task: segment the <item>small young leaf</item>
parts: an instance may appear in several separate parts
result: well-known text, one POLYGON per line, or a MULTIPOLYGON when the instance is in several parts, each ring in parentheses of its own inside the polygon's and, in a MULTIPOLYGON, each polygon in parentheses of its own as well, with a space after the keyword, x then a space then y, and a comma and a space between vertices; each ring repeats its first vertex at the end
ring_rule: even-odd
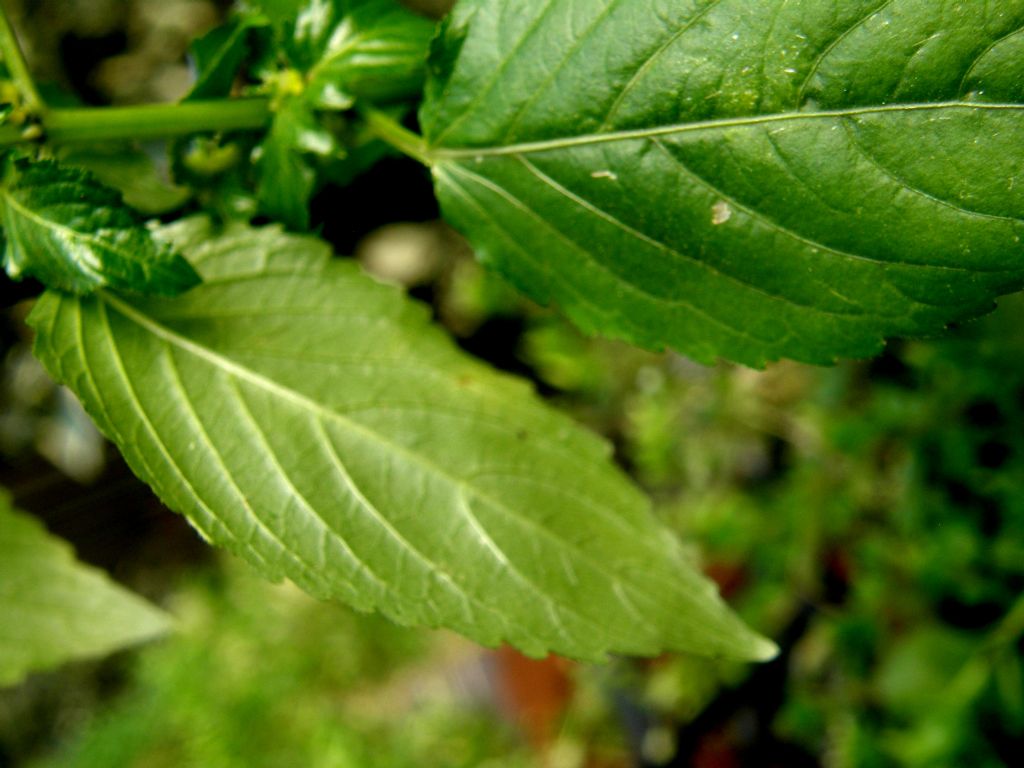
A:
POLYGON ((271 229, 233 228, 216 238, 180 226, 166 233, 177 238, 206 279, 203 285, 180 298, 139 301, 105 291, 80 299, 48 291, 29 318, 37 334, 36 352, 54 376, 72 386, 104 432, 116 442, 135 471, 211 540, 241 554, 270 578, 287 576, 315 595, 342 599, 363 610, 378 609, 401 623, 451 627, 487 645, 507 640, 531 654, 558 653, 593 659, 614 651, 648 655, 671 649, 743 658, 769 657, 774 647, 745 628, 650 511, 646 500, 610 463, 608 446, 538 400, 523 383, 474 362, 429 323, 425 309, 364 275, 353 262, 334 260, 321 242, 271 229))
POLYGON ((299 67, 307 72, 307 96, 316 107, 324 109, 345 109, 351 107, 355 98, 383 102, 412 97, 421 91, 425 75, 427 50, 434 31, 434 23, 407 10, 394 0, 313 0, 300 12, 294 31, 293 49, 299 67))
POLYGON ((188 263, 168 246, 157 244, 134 212, 124 204, 119 192, 103 185, 87 172, 48 161, 35 161, 9 154, 2 161, 2 177, 0 181, 0 218, 4 233, 3 264, 9 275, 17 279, 29 273, 50 287, 83 295, 105 285, 147 294, 175 295, 199 283, 199 277, 188 263))
POLYGON ((102 572, 77 562, 66 543, 50 535, 35 519, 13 510, 6 495, 0 490, 0 652, 0 686, 12 685, 31 672, 44 670, 67 661, 103 654, 155 637, 169 629, 169 618, 162 612, 135 595, 114 584, 102 572))
POLYGON ((432 52, 422 123, 443 211, 475 244, 480 256, 534 298, 559 303, 581 327, 651 347, 672 346, 702 361, 722 356, 754 365, 783 356, 816 363, 875 354, 888 336, 929 334, 990 309, 995 297, 1024 286, 1024 56, 1024 0, 933 2, 929 0, 588 0, 463 0, 449 18, 432 52))
POLYGON ((332 155, 337 149, 333 136, 320 125, 306 101, 299 97, 293 96, 285 99, 275 115, 269 132, 260 145, 257 166, 259 176, 257 195, 263 212, 294 230, 306 230, 309 226, 309 201, 316 183, 316 174, 309 155, 332 155))
POLYGON ((253 35, 259 30, 265 30, 268 21, 251 14, 243 14, 232 18, 226 23, 212 30, 192 44, 191 53, 197 73, 196 81, 185 100, 193 100, 222 98, 229 95, 240 67, 249 54, 253 35))
POLYGON ((58 159, 63 165, 81 168, 93 174, 101 183, 120 191, 126 204, 146 216, 157 216, 179 208, 191 198, 191 191, 186 187, 173 184, 160 173, 152 157, 146 152, 134 146, 115 143, 107 146, 77 145, 62 148, 58 159))

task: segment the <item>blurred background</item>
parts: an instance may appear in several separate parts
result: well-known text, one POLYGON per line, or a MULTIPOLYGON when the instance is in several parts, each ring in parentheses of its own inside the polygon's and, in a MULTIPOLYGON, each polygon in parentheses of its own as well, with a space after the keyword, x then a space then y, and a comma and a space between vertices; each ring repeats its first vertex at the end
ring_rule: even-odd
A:
MULTIPOLYGON (((1006 299, 995 313, 936 340, 891 345, 879 359, 824 369, 781 363, 761 372, 725 365, 713 368, 582 336, 553 313, 530 304, 476 265, 465 243, 439 221, 427 173, 412 161, 388 156, 361 175, 328 173, 312 204, 313 229, 382 278, 402 283, 476 356, 532 380, 543 396, 613 442, 618 461, 654 499, 657 513, 687 541, 730 601, 754 627, 778 639, 780 658, 757 667, 678 656, 586 666, 559 659, 532 662, 507 649, 485 650, 449 633, 409 630, 307 597, 292 586, 266 584, 241 563, 212 550, 132 476, 68 393, 54 387, 31 356, 24 318, 37 285, 4 281, 0 336, 0 483, 88 560, 174 613, 181 626, 163 641, 101 661, 75 664, 0 691, 0 766, 103 768, 403 768, 407 766, 582 768, 784 766, 1019 766, 1024 725, 1024 300, 1006 299)), ((189 89, 188 42, 220 22, 229 3, 202 0, 5 0, 49 98, 97 104, 173 101, 189 89)), ((101 147, 85 152, 100 174, 162 215, 192 205, 189 191, 170 183, 163 146, 103 155, 101 147)), ((202 193, 215 198, 238 193, 218 180, 202 193)), ((447 1, 409 3, 437 16, 447 1)))

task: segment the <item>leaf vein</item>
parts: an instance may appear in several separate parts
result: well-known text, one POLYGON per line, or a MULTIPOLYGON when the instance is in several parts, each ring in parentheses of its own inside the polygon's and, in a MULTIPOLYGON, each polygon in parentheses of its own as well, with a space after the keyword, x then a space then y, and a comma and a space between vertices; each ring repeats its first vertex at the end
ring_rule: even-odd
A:
POLYGON ((344 486, 356 501, 399 546, 403 550, 426 567, 428 571, 439 577, 447 586, 450 593, 455 595, 464 605, 468 611, 467 619, 471 621, 472 613, 471 604, 477 605, 492 615, 501 618, 492 607, 454 581, 450 573, 438 562, 433 560, 416 547, 403 535, 365 494, 346 468, 320 418, 316 418, 313 422, 326 449, 326 454, 342 480, 344 486))
MULTIPOLYGON (((357 422, 269 379, 257 372, 247 369, 209 349, 201 346, 165 328, 108 292, 102 291, 97 294, 117 312, 157 337, 195 355, 227 373, 238 394, 236 399, 257 431, 262 442, 266 445, 266 435, 247 408, 235 381, 245 381, 324 418, 336 421, 422 466, 457 487, 463 485, 464 481, 452 475, 443 468, 425 457, 414 453, 357 422)), ((604 570, 601 564, 594 562, 590 555, 542 526, 536 521, 510 508, 500 499, 474 490, 474 495, 502 511, 510 518, 528 526, 562 546, 570 548, 600 571, 604 570)), ((266 448, 279 468, 281 464, 271 449, 266 448)), ((297 497, 308 507, 308 501, 296 490, 297 497)), ((282 469, 282 478, 293 488, 292 484, 282 469)))
POLYGON ((442 148, 428 153, 435 165, 447 160, 474 159, 495 156, 538 153, 619 141, 651 139, 663 136, 732 128, 761 127, 769 124, 807 120, 823 120, 885 114, 905 114, 949 110, 965 110, 981 112, 1024 112, 1024 104, 949 101, 929 103, 904 103, 807 112, 790 111, 771 114, 714 119, 646 128, 587 134, 499 146, 450 149, 442 148))
MULTIPOLYGON (((589 251, 567 236, 520 199, 514 196, 504 188, 460 166, 452 165, 451 169, 463 174, 480 185, 494 192, 539 222, 601 272, 607 274, 629 291, 659 303, 686 308, 699 315, 728 333, 737 335, 759 344, 769 343, 769 340, 755 336, 748 330, 730 324, 712 315, 683 298, 668 298, 652 294, 643 288, 623 278, 609 269, 607 265, 595 259, 589 251)), ((494 215, 474 201, 473 206, 505 233, 508 241, 515 244, 518 250, 535 263, 536 262, 511 234, 507 232, 494 215)), ((562 285, 575 294, 584 305, 606 314, 606 309, 578 291, 571 283, 562 281, 562 285)), ((629 316, 623 316, 624 322, 631 323, 629 316)), ((473 198, 465 193, 468 200, 473 198)))
MULTIPOLYGON (((273 466, 277 477, 284 483, 288 490, 288 495, 295 500, 306 510, 308 517, 319 522, 324 530, 328 530, 334 535, 334 539, 341 547, 355 567, 385 592, 389 589, 387 583, 379 577, 369 565, 355 554, 341 533, 311 504, 309 500, 296 486, 271 445, 267 434, 252 413, 241 390, 233 377, 229 375, 226 380, 235 392, 234 402, 238 405, 237 411, 249 425, 258 440, 263 451, 273 466)), ((326 566, 326 562, 321 565, 321 570, 326 566)))
MULTIPOLYGON (((905 189, 941 206, 951 209, 970 218, 1008 222, 1018 226, 1024 224, 1024 220, 1004 215, 987 213, 965 207, 952 201, 937 196, 911 183, 887 166, 863 144, 849 121, 840 121, 849 138, 851 145, 874 167, 881 173, 897 183, 905 189)), ((996 272, 1002 270, 990 270, 996 272)))
POLYGON ((1024 27, 1020 27, 992 41, 986 48, 976 55, 968 65, 958 87, 957 92, 961 97, 966 96, 965 90, 967 83, 974 71, 984 58, 998 46, 1004 42, 1020 34, 1024 33, 1024 27))
POLYGON ((576 37, 576 41, 561 57, 558 63, 536 87, 531 97, 524 102, 508 120, 508 126, 501 143, 511 141, 515 129, 522 116, 543 94, 545 89, 553 82, 568 63, 571 57, 581 49, 586 43, 590 34, 617 8, 617 0, 613 0, 606 5, 602 12, 595 17, 584 31, 576 37))
POLYGON ((707 5, 689 19, 677 30, 639 66, 633 76, 620 91, 606 113, 598 130, 600 132, 608 126, 617 112, 621 107, 627 95, 650 69, 659 58, 687 32, 721 4, 723 0, 712 0, 707 5))
POLYGON ((798 107, 803 105, 806 96, 806 92, 813 78, 819 71, 826 58, 846 39, 857 30, 892 4, 895 0, 883 0, 880 4, 856 21, 822 49, 816 58, 802 82, 797 93, 796 103, 798 107))
MULTIPOLYGON (((208 453, 219 469, 218 474, 223 477, 249 518, 252 525, 262 531, 269 538, 277 542, 283 552, 302 568, 308 568, 312 574, 318 569, 314 563, 304 561, 298 554, 291 551, 277 533, 263 523, 262 519, 256 514, 245 495, 228 469, 220 452, 210 437, 197 413, 194 403, 183 382, 171 348, 167 343, 161 344, 166 364, 174 385, 171 389, 181 405, 208 453)), ((269 561, 259 554, 261 560, 269 566, 269 561)))
MULTIPOLYGON (((569 200, 612 224, 623 232, 664 252, 681 260, 691 263, 770 299, 782 301, 802 309, 837 317, 847 317, 855 315, 863 315, 863 311, 844 313, 829 310, 800 302, 788 296, 773 293, 764 288, 744 280, 713 265, 676 249, 631 227, 578 195, 566 189, 523 158, 518 158, 541 181, 562 194, 569 200)), ((747 209, 728 196, 713 187, 684 166, 680 167, 702 185, 741 208, 747 209)), ((667 151, 660 142, 654 141, 662 150, 667 151)))
MULTIPOLYGON (((681 169, 687 172, 696 180, 702 183, 709 189, 761 222, 765 226, 806 245, 812 249, 832 254, 845 259, 860 261, 883 267, 906 267, 925 270, 943 270, 974 273, 978 271, 972 268, 923 262, 909 262, 902 260, 889 260, 842 250, 807 237, 775 220, 763 213, 737 200, 691 168, 671 152, 659 141, 653 140, 681 169)), ((909 300, 924 306, 934 306, 907 296, 909 300)))
MULTIPOLYGON (((126 369, 115 337, 113 333, 105 306, 102 302, 97 302, 97 311, 106 331, 105 336, 110 354, 119 378, 123 384, 124 390, 158 452, 162 454, 167 465, 174 475, 178 477, 208 519, 208 531, 212 529, 209 522, 215 522, 223 528, 223 524, 217 518, 210 507, 169 453, 141 402, 126 369)), ((141 447, 136 453, 152 482, 156 483, 159 474, 154 471, 141 447)), ((108 415, 105 422, 117 433, 114 422, 109 416, 109 410, 106 406, 100 390, 97 386, 96 392, 101 402, 104 402, 103 409, 108 415)), ((90 371, 91 367, 83 357, 83 370, 90 371)), ((125 440, 123 436, 119 442, 130 446, 134 441, 125 440)), ((87 354, 88 347, 83 347, 83 355, 87 354)))
POLYGON ((469 116, 473 107, 479 104, 492 90, 509 66, 515 59, 515 54, 525 46, 534 35, 544 27, 543 23, 548 15, 558 4, 555 0, 548 0, 547 5, 541 10, 516 42, 510 51, 505 53, 505 58, 486 82, 482 84, 475 97, 466 105, 462 114, 447 125, 441 133, 437 135, 432 143, 438 144, 469 116))

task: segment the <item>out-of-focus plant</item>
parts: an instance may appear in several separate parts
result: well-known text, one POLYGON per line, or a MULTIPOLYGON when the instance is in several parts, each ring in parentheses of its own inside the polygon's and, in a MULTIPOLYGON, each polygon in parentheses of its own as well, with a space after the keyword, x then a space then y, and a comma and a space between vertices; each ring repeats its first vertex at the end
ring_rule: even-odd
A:
MULTIPOLYGON (((783 365, 757 375, 731 368, 700 369, 678 358, 652 356, 582 337, 553 319, 535 319, 523 352, 565 406, 615 438, 622 456, 657 499, 659 512, 689 538, 700 542, 703 562, 747 619, 784 637, 785 669, 777 678, 750 677, 741 669, 680 657, 627 673, 622 684, 657 715, 650 724, 683 741, 692 728, 704 739, 744 711, 761 722, 762 730, 724 739, 728 759, 758 759, 772 740, 801 749, 807 765, 821 759, 834 766, 1006 765, 1024 732, 1024 600, 1024 536, 1019 491, 1024 479, 1024 371, 1019 367, 1023 305, 1015 298, 986 320, 959 328, 946 340, 897 346, 872 364, 846 364, 830 370, 783 365), (716 710, 737 686, 742 693, 733 710, 716 710)), ((671 764, 687 765, 702 746, 679 744, 691 750, 671 764)))

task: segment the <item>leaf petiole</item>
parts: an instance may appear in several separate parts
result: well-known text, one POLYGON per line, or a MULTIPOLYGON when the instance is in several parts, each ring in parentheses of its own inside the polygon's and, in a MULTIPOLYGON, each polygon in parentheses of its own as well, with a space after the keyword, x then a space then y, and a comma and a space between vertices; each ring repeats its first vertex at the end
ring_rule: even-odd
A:
POLYGON ((433 164, 423 137, 407 129, 393 118, 377 110, 367 107, 363 107, 359 110, 371 133, 378 138, 429 168, 433 164))

